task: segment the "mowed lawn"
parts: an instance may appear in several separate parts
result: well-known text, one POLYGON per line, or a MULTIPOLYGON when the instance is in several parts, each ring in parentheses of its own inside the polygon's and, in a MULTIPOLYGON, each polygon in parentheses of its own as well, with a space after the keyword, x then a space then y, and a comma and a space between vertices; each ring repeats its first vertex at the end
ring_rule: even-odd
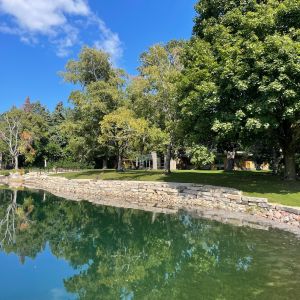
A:
POLYGON ((169 175, 167 175, 162 171, 152 171, 130 170, 123 172, 117 172, 114 170, 83 170, 85 171, 59 174, 54 176, 62 176, 71 179, 88 179, 111 180, 126 180, 149 181, 175 182, 204 184, 235 188, 241 190, 245 195, 269 198, 270 202, 283 204, 293 206, 300 206, 300 181, 294 182, 284 181, 279 177, 273 175, 269 172, 260 171, 256 172, 248 171, 236 171, 232 172, 216 171, 176 171, 169 175))

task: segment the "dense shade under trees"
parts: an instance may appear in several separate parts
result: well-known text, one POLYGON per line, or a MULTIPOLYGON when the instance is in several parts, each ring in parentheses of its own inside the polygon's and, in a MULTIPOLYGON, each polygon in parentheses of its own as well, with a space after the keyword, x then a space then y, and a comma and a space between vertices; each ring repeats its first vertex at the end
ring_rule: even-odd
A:
POLYGON ((70 60, 61 74, 65 81, 74 84, 74 90, 69 97, 70 107, 65 107, 60 101, 52 113, 38 102, 32 102, 27 98, 22 108, 13 108, 0 116, 0 137, 1 167, 68 165, 76 165, 80 167, 115 167, 121 170, 123 158, 132 159, 155 150, 165 155, 165 170, 170 173, 170 160, 183 151, 192 155, 191 160, 199 167, 213 160, 213 153, 222 153, 228 160, 227 169, 233 169, 236 150, 251 152, 257 163, 268 162, 275 172, 279 172, 281 161, 284 166, 284 177, 291 180, 296 178, 299 164, 300 118, 300 3, 296 0, 243 1, 203 0, 196 3, 196 16, 192 38, 188 41, 171 41, 165 44, 153 45, 141 55, 137 76, 128 76, 125 71, 113 66, 108 55, 101 50, 83 47, 77 59, 70 60))

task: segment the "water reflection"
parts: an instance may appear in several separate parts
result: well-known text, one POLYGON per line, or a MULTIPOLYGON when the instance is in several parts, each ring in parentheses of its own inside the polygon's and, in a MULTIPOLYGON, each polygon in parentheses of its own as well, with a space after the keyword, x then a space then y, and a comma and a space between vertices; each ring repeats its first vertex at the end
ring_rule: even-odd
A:
MULTIPOLYGON (((63 200, 47 194, 25 191, 14 191, 0 190, 0 230, 1 250, 6 254, 15 253, 23 264, 29 259, 36 261, 39 254, 49 252, 52 257, 66 260, 73 271, 67 276, 61 277, 65 291, 58 290, 62 299, 67 299, 71 293, 78 299, 295 299, 300 299, 300 242, 293 235, 278 231, 268 232, 246 228, 240 228, 204 220, 196 220, 187 215, 176 216, 147 213, 141 211, 100 206, 63 200)), ((43 275, 51 280, 51 271, 43 275)), ((0 283, 1 290, 7 288, 0 283)))

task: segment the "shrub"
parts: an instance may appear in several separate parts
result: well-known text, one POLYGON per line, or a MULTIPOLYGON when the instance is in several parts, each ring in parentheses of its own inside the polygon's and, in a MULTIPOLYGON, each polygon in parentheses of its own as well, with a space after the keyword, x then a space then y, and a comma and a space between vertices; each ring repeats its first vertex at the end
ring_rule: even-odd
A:
POLYGON ((63 161, 59 161, 57 162, 49 163, 48 166, 49 169, 69 169, 92 169, 95 167, 90 164, 85 163, 81 162, 63 161))
POLYGON ((0 173, 0 175, 7 176, 11 175, 10 174, 10 171, 8 170, 1 170, 0 173))
POLYGON ((198 146, 196 146, 190 149, 191 163, 195 165, 197 169, 198 168, 202 168, 205 166, 213 164, 215 159, 215 154, 212 152, 206 147, 202 145, 198 146))

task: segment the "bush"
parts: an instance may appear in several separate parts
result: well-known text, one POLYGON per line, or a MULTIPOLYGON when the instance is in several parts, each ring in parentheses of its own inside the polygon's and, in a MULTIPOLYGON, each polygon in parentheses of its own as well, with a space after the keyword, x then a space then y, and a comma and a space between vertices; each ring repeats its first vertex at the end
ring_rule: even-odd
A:
POLYGON ((213 164, 215 160, 215 154, 210 151, 207 147, 200 145, 201 146, 196 146, 190 149, 191 163, 193 164, 199 169, 209 165, 213 164))
POLYGON ((57 162, 51 162, 48 164, 48 168, 51 169, 92 169, 95 167, 91 165, 86 163, 81 162, 63 161, 59 161, 57 162))
POLYGON ((0 173, 0 175, 5 176, 9 176, 10 175, 10 171, 8 170, 1 170, 0 173))

